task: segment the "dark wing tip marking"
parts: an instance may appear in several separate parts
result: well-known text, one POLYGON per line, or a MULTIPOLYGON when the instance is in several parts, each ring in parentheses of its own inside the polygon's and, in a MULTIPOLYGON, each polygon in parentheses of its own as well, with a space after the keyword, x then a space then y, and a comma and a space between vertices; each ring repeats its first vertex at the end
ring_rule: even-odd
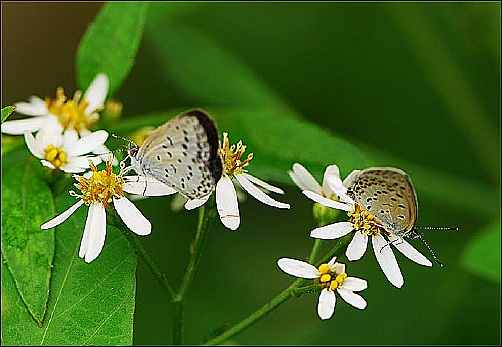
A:
POLYGON ((210 146, 210 153, 209 164, 212 175, 215 183, 217 183, 221 177, 223 170, 221 159, 218 153, 219 145, 219 138, 218 133, 215 122, 212 119, 207 112, 201 109, 196 109, 186 112, 186 115, 195 116, 204 129, 210 146))

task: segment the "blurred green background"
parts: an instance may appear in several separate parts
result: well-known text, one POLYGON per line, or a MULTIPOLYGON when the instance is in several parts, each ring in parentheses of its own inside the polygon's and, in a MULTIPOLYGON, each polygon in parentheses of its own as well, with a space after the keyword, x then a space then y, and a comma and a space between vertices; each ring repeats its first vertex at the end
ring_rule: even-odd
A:
MULTIPOLYGON (((124 118, 172 108, 215 107, 234 104, 221 95, 198 95, 179 83, 181 71, 168 70, 157 45, 164 31, 179 27, 193 31, 249 68, 250 73, 273 91, 278 100, 300 116, 357 145, 378 166, 398 166, 410 175, 419 196, 419 226, 458 226, 459 232, 428 231, 424 234, 445 267, 423 268, 396 254, 406 281, 402 289, 393 288, 383 276, 370 249, 361 261, 346 264, 349 275, 366 278, 370 287, 362 293, 369 306, 362 312, 338 300, 334 318, 323 322, 316 315, 317 295, 305 296, 287 302, 267 317, 228 342, 235 344, 365 344, 369 345, 452 344, 500 344, 500 3, 265 3, 151 3, 144 36, 132 71, 116 96, 124 105, 124 118)), ((241 204, 241 227, 233 233, 215 221, 186 305, 186 343, 197 344, 212 331, 235 323, 287 287, 293 279, 280 271, 275 263, 279 257, 304 258, 313 243, 307 233, 316 226, 311 214, 311 204, 292 183, 274 182, 285 189, 285 196, 277 199, 291 203, 291 212, 265 206, 252 198, 241 204)), ((103 3, 42 3, 2 2, 2 107, 26 99, 29 95, 52 96, 60 85, 71 95, 76 88, 75 57, 79 41, 103 3)), ((154 224, 154 232, 142 242, 175 284, 180 282, 188 257, 188 247, 196 226, 197 211, 172 212, 169 207, 170 198, 151 198, 137 203, 154 224), (156 225, 166 225, 167 232, 155 230, 156 225)), ((135 345, 165 344, 171 341, 169 300, 141 262, 138 267, 135 345)), ((224 65, 219 71, 206 71, 211 83, 215 73, 225 72, 224 65)), ((423 243, 412 242, 419 249, 428 255, 423 243)), ((338 162, 335 158, 326 158, 326 165, 338 162)), ((340 168, 345 175, 355 168, 340 168)), ((323 172, 313 170, 319 181, 323 172)), ((334 244, 326 240, 326 250, 334 244)))

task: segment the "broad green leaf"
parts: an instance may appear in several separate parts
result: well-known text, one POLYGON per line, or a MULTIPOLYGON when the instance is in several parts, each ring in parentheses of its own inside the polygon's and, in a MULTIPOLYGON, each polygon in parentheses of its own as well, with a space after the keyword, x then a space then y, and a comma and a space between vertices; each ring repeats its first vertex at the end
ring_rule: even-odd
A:
POLYGON ((99 73, 104 73, 110 78, 109 95, 113 95, 121 86, 133 66, 135 56, 137 52, 143 31, 146 16, 147 2, 110 2, 104 6, 81 40, 77 53, 76 64, 77 84, 81 90, 86 90, 93 78, 99 73))
POLYGON ((1 114, 1 123, 3 123, 10 114, 15 111, 16 107, 14 106, 7 106, 3 108, 2 107, 1 114))
MULTIPOLYGON (((87 208, 84 204, 70 218, 56 228, 56 248, 47 314, 42 327, 38 327, 30 318, 16 291, 10 273, 2 268, 2 344, 11 345, 131 345, 133 333, 133 318, 135 302, 135 284, 136 256, 119 230, 109 226, 104 248, 97 259, 89 263, 78 257, 79 248, 87 213, 87 208)), ((57 212, 62 212, 75 203, 75 199, 67 194, 56 200, 57 212)))
POLYGON ((48 296, 51 273, 51 265, 54 253, 54 232, 50 230, 41 230, 40 226, 53 216, 54 206, 51 192, 47 184, 42 177, 43 166, 34 158, 30 156, 2 168, 2 183, 1 202, 2 208, 1 229, 1 245, 2 253, 7 262, 7 266, 13 276, 17 288, 31 315, 40 325, 44 318, 48 296))
POLYGON ((500 218, 486 227, 475 237, 471 241, 467 246, 464 254, 463 261, 463 266, 472 273, 490 280, 500 283, 501 277, 501 265, 500 261, 501 251, 501 229, 500 218))
MULTIPOLYGON (((178 87, 199 104, 225 106, 256 107, 276 107, 284 109, 288 106, 247 66, 221 47, 215 42, 201 33, 181 25, 169 25, 168 20, 161 23, 153 17, 152 24, 148 23, 146 33, 156 49, 160 65, 163 69, 163 78, 170 80, 178 87)), ((152 16, 156 14, 151 12, 152 16)))

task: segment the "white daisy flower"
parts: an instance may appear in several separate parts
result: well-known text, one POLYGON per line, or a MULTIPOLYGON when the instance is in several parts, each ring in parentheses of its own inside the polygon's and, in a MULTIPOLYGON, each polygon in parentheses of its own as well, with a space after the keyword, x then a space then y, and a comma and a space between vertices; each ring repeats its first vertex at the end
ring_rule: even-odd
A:
POLYGON ((349 304, 359 309, 364 309, 367 305, 366 301, 358 294, 353 292, 363 290, 367 288, 367 281, 356 277, 348 277, 345 271, 345 264, 335 262, 336 256, 332 260, 319 266, 318 268, 306 262, 294 259, 286 258, 279 259, 277 263, 281 270, 292 276, 309 279, 318 279, 319 285, 323 288, 320 294, 317 309, 319 317, 324 320, 331 318, 334 312, 336 301, 335 289, 343 300, 349 304))
MULTIPOLYGON (((335 165, 331 165, 326 168, 323 179, 322 186, 315 179, 301 164, 295 163, 292 171, 287 171, 293 181, 302 191, 305 195, 310 196, 314 195, 320 198, 324 198, 329 199, 335 202, 342 201, 348 201, 349 197, 344 194, 338 196, 336 192, 332 190, 327 182, 330 177, 339 178, 339 168, 335 165)), ((334 221, 338 214, 338 210, 327 207, 323 204, 316 203, 313 208, 314 218, 323 225, 334 221)), ((340 193, 340 189, 337 189, 338 193, 340 193)))
MULTIPOLYGON (((82 92, 78 90, 74 93, 73 99, 68 99, 62 87, 58 88, 55 99, 47 98, 44 100, 36 96, 30 96, 28 102, 20 102, 15 104, 16 108, 16 112, 33 117, 27 119, 7 121, 1 124, 1 129, 2 133, 13 135, 22 135, 27 131, 31 133, 40 131, 45 133, 49 136, 57 136, 57 134, 71 130, 75 131, 82 137, 90 134, 89 127, 100 119, 98 112, 104 108, 104 104, 108 92, 109 80, 105 74, 98 74, 91 83, 89 87, 82 97, 82 92)), ((106 160, 109 151, 103 143, 101 146, 96 147, 93 153, 101 155, 102 160, 106 160)), ((118 163, 114 157, 114 164, 118 163)))
MULTIPOLYGON (((246 149, 241 140, 235 145, 230 146, 226 131, 223 135, 223 143, 218 150, 223 163, 223 174, 216 186, 216 204, 220 219, 224 226, 232 230, 236 230, 240 224, 240 219, 237 195, 233 182, 237 182, 244 190, 262 203, 278 208, 289 209, 290 205, 285 203, 279 202, 273 199, 262 191, 260 187, 267 191, 284 194, 283 190, 273 186, 247 173, 243 167, 247 166, 249 162, 253 157, 252 153, 243 161, 240 160, 246 149)), ((188 201, 185 205, 185 209, 192 209, 201 206, 209 199, 209 195, 201 199, 193 199, 188 201)))
MULTIPOLYGON (((24 133, 25 140, 28 147, 32 154, 41 160, 42 164, 54 170, 60 170, 71 173, 77 173, 85 171, 89 166, 88 161, 90 157, 85 155, 104 145, 108 137, 108 133, 102 129, 79 138, 75 130, 69 128, 65 133, 49 134, 46 132, 38 132, 35 137, 28 131, 24 133)), ((101 161, 100 158, 94 156, 94 162, 97 166, 101 161)))
POLYGON ((371 237, 373 249, 378 263, 387 278, 391 284, 398 288, 402 287, 404 283, 404 279, 394 254, 390 245, 394 246, 409 259, 421 265, 428 266, 432 266, 432 263, 423 255, 401 237, 395 235, 386 230, 381 222, 368 212, 355 203, 346 193, 348 187, 359 170, 354 170, 342 182, 339 176, 333 175, 327 179, 327 183, 337 196, 339 196, 341 201, 339 202, 328 199, 316 193, 308 191, 302 191, 306 196, 315 201, 328 207, 339 209, 347 212, 349 217, 348 222, 340 222, 313 229, 310 234, 311 237, 325 239, 336 239, 355 231, 353 238, 348 246, 345 254, 350 261, 358 260, 363 256, 366 251, 369 238, 371 237))
POLYGON ((99 171, 91 162, 90 166, 92 170, 82 176, 74 175, 74 178, 79 182, 74 185, 81 191, 80 195, 71 190, 69 194, 81 199, 64 212, 42 225, 40 229, 50 229, 62 223, 81 206, 86 204, 89 208, 79 252, 79 256, 89 263, 98 257, 104 245, 106 233, 106 207, 112 204, 126 226, 135 233, 141 236, 151 234, 151 223, 135 206, 132 202, 124 196, 124 192, 147 194, 151 196, 160 195, 165 195, 170 192, 170 188, 159 182, 148 181, 145 186, 144 178, 136 176, 123 177, 112 172, 112 167, 109 159, 106 170, 99 171))
POLYGON ((34 132, 42 130, 51 133, 60 133, 68 129, 74 129, 81 135, 85 135, 89 132, 88 128, 99 119, 98 111, 103 109, 108 90, 109 81, 107 76, 103 74, 98 74, 92 82, 82 98, 81 91, 76 91, 73 98, 68 100, 62 87, 58 88, 55 99, 46 98, 45 101, 36 96, 29 96, 29 102, 21 102, 14 104, 17 108, 15 112, 34 117, 29 119, 6 121, 1 126, 1 132, 12 135, 22 135, 25 131, 34 132))

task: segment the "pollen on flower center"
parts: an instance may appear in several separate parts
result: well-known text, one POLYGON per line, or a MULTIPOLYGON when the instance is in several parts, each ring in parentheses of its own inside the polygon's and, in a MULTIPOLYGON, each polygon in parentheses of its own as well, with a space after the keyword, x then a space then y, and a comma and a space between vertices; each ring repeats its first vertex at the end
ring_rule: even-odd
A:
POLYGON ((87 115, 85 111, 89 104, 85 98, 81 98, 81 91, 76 91, 73 98, 68 101, 63 89, 60 86, 57 90, 55 99, 46 98, 45 100, 47 108, 51 114, 55 115, 64 129, 74 129, 78 132, 89 127, 92 124, 98 121, 98 115, 94 111, 87 115))
POLYGON ((383 227, 381 222, 375 217, 367 211, 362 209, 358 204, 354 204, 354 207, 352 211, 348 212, 349 222, 353 224, 353 228, 359 231, 370 235, 374 235, 382 233, 387 233, 383 227))
POLYGON ((105 208, 110 202, 111 204, 113 198, 119 198, 124 196, 122 187, 125 182, 121 175, 117 175, 113 173, 111 164, 108 160, 106 170, 98 171, 96 167, 92 163, 90 164, 92 171, 92 176, 88 179, 82 176, 74 176, 79 182, 74 185, 83 193, 79 195, 73 192, 72 196, 81 197, 86 205, 93 203, 100 202, 105 208))
POLYGON ((324 263, 318 267, 320 273, 319 282, 321 286, 328 289, 333 290, 341 286, 347 277, 346 273, 339 274, 333 271, 329 264, 324 263))
POLYGON ((45 148, 44 153, 45 151, 44 159, 51 163, 56 169, 60 169, 62 165, 66 164, 67 160, 67 155, 65 151, 61 148, 60 147, 56 148, 54 145, 50 144, 45 148))
POLYGON ((235 145, 230 146, 227 133, 225 132, 223 135, 223 143, 219 149, 219 154, 222 159, 223 163, 223 170, 225 175, 231 176, 235 174, 240 174, 246 171, 242 168, 248 164, 253 157, 253 153, 250 153, 244 161, 241 161, 241 158, 244 153, 246 149, 246 145, 243 145, 241 140, 235 145))

